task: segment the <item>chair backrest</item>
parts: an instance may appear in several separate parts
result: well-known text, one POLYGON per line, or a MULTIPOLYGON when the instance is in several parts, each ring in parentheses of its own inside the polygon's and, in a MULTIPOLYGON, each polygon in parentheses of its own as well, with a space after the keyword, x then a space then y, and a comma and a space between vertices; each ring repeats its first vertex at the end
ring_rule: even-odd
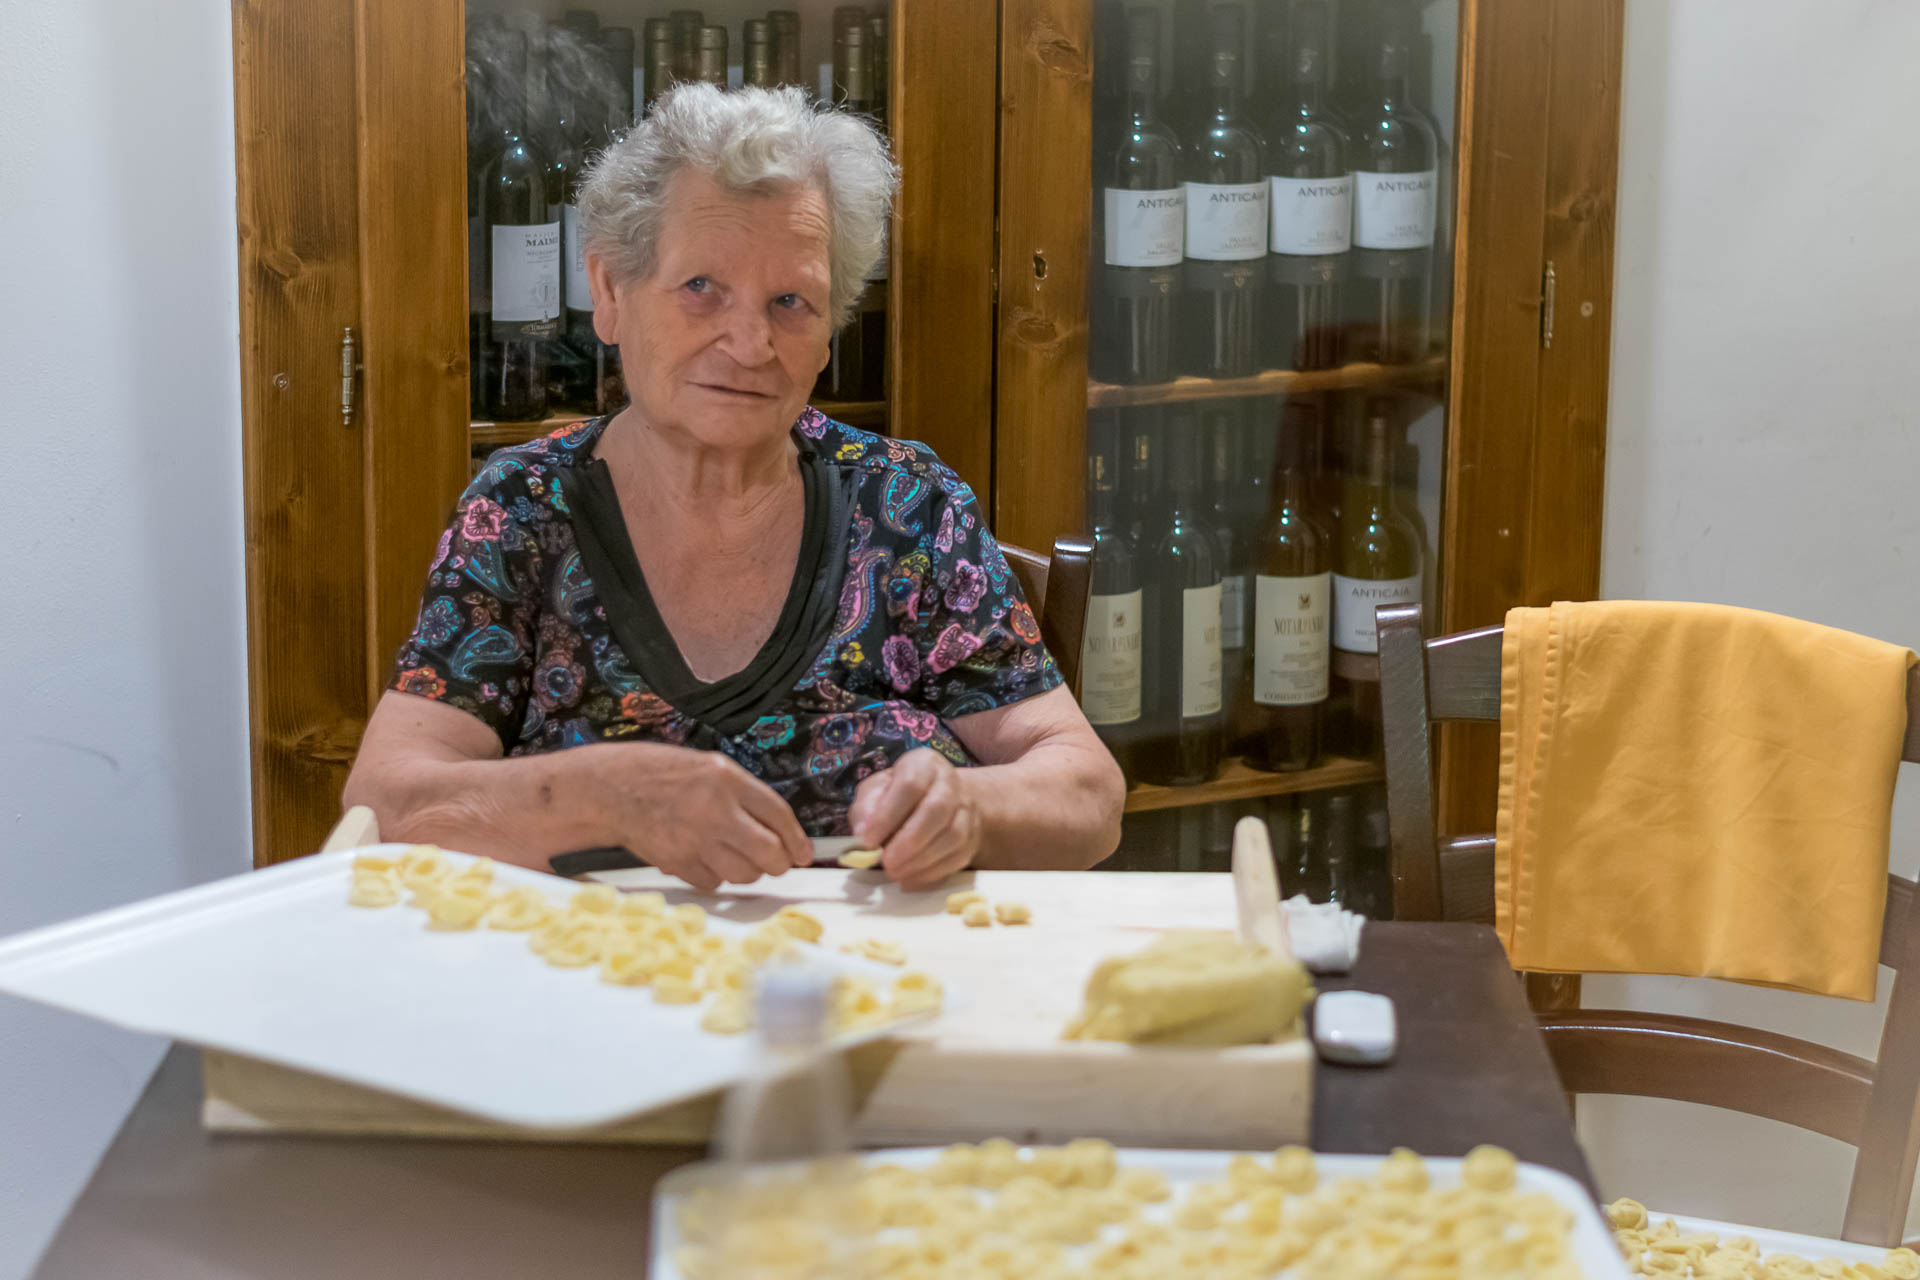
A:
MULTIPOLYGON (((1899 1244, 1920 1151, 1920 918, 1914 918, 1915 882, 1890 874, 1879 961, 1897 972, 1876 1063, 1792 1037, 1697 1018, 1626 1011, 1586 1011, 1542 1014, 1540 1024, 1567 1092, 1661 1097, 1716 1106, 1790 1123, 1852 1144, 1858 1149, 1842 1234, 1850 1241, 1889 1246, 1899 1244)), ((1434 824, 1431 724, 1443 720, 1499 720, 1502 628, 1494 627, 1426 640, 1418 606, 1397 605, 1377 610, 1388 811, 1397 919, 1492 920, 1493 835, 1439 838, 1434 824)), ((1920 672, 1909 671, 1904 761, 1920 763, 1920 672)))
POLYGON ((1080 663, 1091 591, 1094 544, 1087 538, 1068 536, 1056 539, 1050 558, 1013 544, 1001 544, 1001 549, 1021 584, 1022 590, 1040 625, 1042 637, 1073 695, 1079 696, 1080 663))

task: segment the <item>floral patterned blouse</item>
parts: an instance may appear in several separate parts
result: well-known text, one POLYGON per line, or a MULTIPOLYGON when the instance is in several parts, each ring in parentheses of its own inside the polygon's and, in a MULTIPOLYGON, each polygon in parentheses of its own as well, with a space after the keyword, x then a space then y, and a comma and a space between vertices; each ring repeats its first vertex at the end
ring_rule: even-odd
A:
POLYGON ((850 428, 808 408, 794 425, 807 504, 796 576, 771 639, 741 673, 704 683, 689 672, 649 595, 604 463, 593 456, 607 419, 596 419, 494 455, 464 493, 433 559, 416 629, 401 650, 391 688, 467 710, 496 730, 509 756, 604 741, 648 741, 723 751, 786 798, 809 835, 847 834, 846 814, 858 783, 914 748, 931 747, 959 765, 977 764, 951 730, 952 721, 1048 691, 1063 681, 969 487, 926 447, 850 428))

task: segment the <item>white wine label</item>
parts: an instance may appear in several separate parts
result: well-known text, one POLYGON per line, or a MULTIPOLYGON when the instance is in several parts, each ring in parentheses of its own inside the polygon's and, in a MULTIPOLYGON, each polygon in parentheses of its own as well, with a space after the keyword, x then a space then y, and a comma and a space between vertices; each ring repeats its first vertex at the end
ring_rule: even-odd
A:
POLYGON ((1090 597, 1081 664, 1081 706, 1089 721, 1096 725, 1116 725, 1134 722, 1141 716, 1142 659, 1142 591, 1090 597))
POLYGON ((1270 252, 1289 255, 1317 255, 1347 252, 1352 242, 1354 176, 1350 174, 1335 178, 1296 179, 1275 176, 1270 178, 1270 252))
POLYGON ((1434 242, 1437 192, 1436 170, 1397 174, 1360 171, 1353 174, 1356 184, 1352 244, 1365 249, 1402 250, 1430 247, 1434 242))
POLYGON ((1183 590, 1181 702, 1181 714, 1184 719, 1217 715, 1222 707, 1221 586, 1217 583, 1207 587, 1183 590))
POLYGON ((563 207, 563 247, 565 259, 564 300, 568 310, 591 312, 594 308, 589 284, 579 223, 579 213, 576 205, 568 204, 563 207))
POLYGON ((493 226, 491 237, 491 284, 493 322, 539 322, 557 319, 560 309, 560 224, 556 222, 534 225, 493 226))
POLYGON ((1256 703, 1272 706, 1306 705, 1323 701, 1328 697, 1330 660, 1329 629, 1331 574, 1296 576, 1259 575, 1256 580, 1253 697, 1256 703))
POLYGON ((1221 647, 1226 650, 1243 649, 1246 644, 1247 575, 1237 574, 1222 579, 1221 647))
POLYGON ((1334 647, 1350 652, 1372 654, 1378 651, 1375 609, 1385 604, 1421 603, 1423 579, 1418 575, 1403 579, 1379 580, 1352 578, 1336 574, 1332 577, 1334 597, 1334 647))
POLYGON ((1215 261, 1249 260, 1263 257, 1267 251, 1269 184, 1265 181, 1248 184, 1228 184, 1186 183, 1186 258, 1215 261))
POLYGON ((1186 192, 1182 189, 1141 191, 1106 188, 1105 193, 1105 264, 1124 267, 1161 267, 1177 265, 1182 259, 1186 221, 1186 192))

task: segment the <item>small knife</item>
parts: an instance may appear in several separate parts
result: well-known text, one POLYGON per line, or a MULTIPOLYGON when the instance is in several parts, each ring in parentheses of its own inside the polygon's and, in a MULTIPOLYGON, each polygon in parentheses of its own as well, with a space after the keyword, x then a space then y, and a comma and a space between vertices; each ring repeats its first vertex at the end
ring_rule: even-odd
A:
MULTIPOLYGON (((570 879, 598 872, 638 868, 648 864, 623 847, 608 846, 584 849, 556 855, 551 858, 549 864, 554 873, 570 879)), ((864 846, 855 837, 811 837, 812 865, 837 865, 838 859, 848 852, 864 846)))

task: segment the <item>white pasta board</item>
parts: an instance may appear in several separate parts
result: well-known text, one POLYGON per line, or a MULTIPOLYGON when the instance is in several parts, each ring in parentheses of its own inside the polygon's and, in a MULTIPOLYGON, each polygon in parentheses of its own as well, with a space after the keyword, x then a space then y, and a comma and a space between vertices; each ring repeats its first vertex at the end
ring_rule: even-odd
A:
POLYGON ((1648 1208, 1649 1224, 1657 1224, 1671 1217, 1682 1234, 1711 1234, 1725 1241, 1742 1235, 1753 1239, 1763 1255, 1781 1253, 1794 1255, 1814 1261, 1832 1258, 1845 1262, 1878 1263, 1888 1250, 1884 1247, 1874 1246, 1668 1213, 1648 1208))
POLYGON ((911 1146, 1003 1136, 1026 1142, 1057 1142, 1088 1135, 1135 1147, 1256 1148, 1306 1140, 1310 1125, 1313 1052, 1300 1036, 1278 1044, 1217 1048, 1153 1047, 1062 1040, 1062 1031, 1081 1007, 1086 980, 1102 959, 1142 949, 1166 928, 1235 929, 1233 881, 1227 874, 979 871, 959 877, 933 892, 907 894, 877 871, 805 869, 701 897, 651 868, 598 874, 595 879, 626 889, 659 889, 672 900, 699 901, 720 917, 756 923, 792 903, 823 921, 827 946, 872 937, 901 943, 911 968, 927 971, 944 983, 951 1008, 937 1020, 902 1028, 857 1118, 856 1139, 865 1146, 911 1146), (1031 924, 972 928, 944 909, 947 894, 968 889, 1032 908, 1031 924))
MULTIPOLYGON (((1572 1213, 1571 1251, 1588 1280, 1624 1280, 1629 1274, 1614 1243, 1611 1230, 1585 1190, 1566 1174, 1523 1162, 1516 1169, 1516 1192, 1544 1192, 1572 1213)), ((715 1176, 715 1165, 701 1163, 676 1170, 662 1179, 655 1189, 650 1237, 650 1280, 685 1280, 673 1260, 681 1244, 676 1211, 681 1197, 715 1176)), ((1142 1216, 1150 1220, 1169 1218, 1182 1190, 1196 1183, 1224 1179, 1234 1153, 1226 1151, 1122 1149, 1117 1153, 1121 1168, 1145 1167, 1166 1175, 1176 1195, 1167 1203, 1146 1206, 1142 1216)), ((1314 1158, 1321 1183, 1373 1174, 1386 1156, 1323 1154, 1314 1158)), ((941 1152, 937 1147, 881 1151, 861 1158, 866 1162, 921 1168, 931 1165, 941 1152)), ((1429 1158, 1425 1161, 1433 1187, 1442 1190, 1460 1184, 1460 1158, 1429 1158)))
MULTIPOLYGON (((115 1023, 513 1125, 553 1131, 600 1125, 718 1089, 748 1074, 756 1047, 752 1036, 718 1036, 698 1029, 702 1006, 661 1005, 644 989, 598 982, 595 970, 560 970, 529 952, 527 935, 483 928, 466 932, 429 931, 424 912, 404 906, 367 910, 347 905, 353 850, 303 858, 0 941, 0 991, 115 1023)), ((499 886, 535 885, 561 901, 579 887, 558 877, 502 864, 499 886)), ((895 969, 808 947, 817 964, 890 982, 895 969)), ((719 919, 710 928, 744 935, 751 926, 719 919)), ((883 1033, 869 1029, 843 1038, 848 1045, 883 1033)))

